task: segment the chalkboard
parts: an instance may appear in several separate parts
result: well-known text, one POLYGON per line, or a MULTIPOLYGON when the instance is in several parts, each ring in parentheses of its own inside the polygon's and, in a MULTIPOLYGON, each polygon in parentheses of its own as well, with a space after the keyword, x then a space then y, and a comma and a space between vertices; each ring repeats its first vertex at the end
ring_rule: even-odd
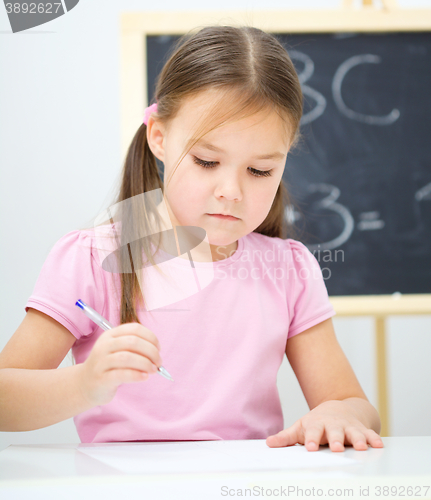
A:
MULTIPOLYGON (((290 35, 274 33, 289 53, 298 71, 304 95, 305 111, 301 124, 302 140, 298 147, 288 155, 284 178, 293 202, 286 212, 286 219, 296 227, 296 238, 305 243, 318 259, 330 295, 358 295, 404 293, 431 293, 431 32, 379 34, 310 34, 290 35)), ((152 101, 155 80, 178 36, 147 36, 148 103, 152 101)))

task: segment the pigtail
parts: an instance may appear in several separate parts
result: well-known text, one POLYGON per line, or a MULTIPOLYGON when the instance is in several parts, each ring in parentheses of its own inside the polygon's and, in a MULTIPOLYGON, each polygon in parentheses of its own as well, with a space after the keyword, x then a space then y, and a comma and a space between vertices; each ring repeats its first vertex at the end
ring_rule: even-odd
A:
POLYGON ((123 170, 122 182, 119 195, 119 200, 124 200, 147 191, 159 188, 163 189, 163 185, 157 165, 155 157, 149 147, 147 139, 147 126, 143 123, 137 131, 129 147, 127 152, 123 170))
MULTIPOLYGON (((154 154, 149 147, 147 139, 147 126, 143 123, 137 131, 128 149, 123 168, 122 181, 117 202, 123 201, 143 193, 159 188, 164 189, 154 154)), ((121 252, 120 257, 123 261, 120 269, 124 270, 131 266, 131 272, 120 272, 121 286, 121 305, 120 324, 132 322, 140 322, 136 310, 137 302, 145 303, 135 271, 142 267, 142 252, 134 252, 134 259, 131 258, 130 245, 128 245, 128 252, 121 252)), ((139 224, 143 216, 142 213, 137 214, 132 212, 123 217, 121 234, 124 238, 129 234, 134 234, 135 224, 139 224)), ((145 240, 141 245, 149 261, 153 262, 149 242, 145 240)), ((155 209, 153 214, 157 217, 155 209)))

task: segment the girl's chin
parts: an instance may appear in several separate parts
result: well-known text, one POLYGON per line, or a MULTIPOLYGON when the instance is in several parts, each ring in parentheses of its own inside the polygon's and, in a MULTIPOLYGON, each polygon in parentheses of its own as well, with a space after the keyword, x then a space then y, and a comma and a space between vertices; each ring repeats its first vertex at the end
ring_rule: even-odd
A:
POLYGON ((231 245, 237 241, 237 240, 238 239, 231 235, 227 239, 226 235, 225 235, 218 237, 210 232, 206 231, 207 241, 211 244, 209 245, 218 246, 227 246, 231 245))

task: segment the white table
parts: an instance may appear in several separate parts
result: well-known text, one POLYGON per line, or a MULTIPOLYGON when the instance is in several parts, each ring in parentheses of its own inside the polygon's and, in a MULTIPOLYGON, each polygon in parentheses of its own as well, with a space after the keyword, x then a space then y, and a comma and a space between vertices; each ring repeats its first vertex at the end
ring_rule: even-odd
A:
POLYGON ((321 446, 318 452, 308 452, 302 445, 276 450, 278 459, 294 457, 295 463, 291 467, 273 466, 271 461, 276 455, 266 446, 264 440, 160 443, 130 443, 39 445, 12 445, 0 452, 0 499, 38 500, 43 499, 131 499, 179 500, 237 498, 317 498, 333 496, 337 498, 402 498, 431 499, 431 436, 423 437, 382 437, 385 448, 357 451, 348 446, 342 453, 334 453, 326 446, 321 446), (315 465, 321 458, 330 461, 336 454, 339 465, 315 465), (154 471, 139 472, 139 467, 147 467, 140 459, 151 460, 154 471), (166 465, 168 470, 156 472, 157 463, 166 465), (242 461, 235 458, 236 450, 244 455, 242 461), (199 464, 200 470, 186 470, 193 465, 199 464), (116 455, 123 452, 123 458, 116 455))

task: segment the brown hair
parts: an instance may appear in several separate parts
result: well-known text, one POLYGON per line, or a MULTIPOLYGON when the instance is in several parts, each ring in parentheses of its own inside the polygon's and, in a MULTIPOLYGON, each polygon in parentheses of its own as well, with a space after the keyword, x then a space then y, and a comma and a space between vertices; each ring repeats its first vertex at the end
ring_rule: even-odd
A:
MULTIPOLYGON (((299 136, 299 125, 302 114, 302 92, 295 69, 286 50, 276 37, 257 28, 246 26, 207 26, 195 33, 189 32, 178 40, 157 79, 155 91, 155 101, 158 105, 157 112, 153 117, 168 126, 179 110, 185 99, 195 96, 204 91, 215 91, 211 106, 206 113, 173 172, 191 147, 207 133, 230 121, 241 119, 263 110, 274 111, 281 117, 285 127, 287 143, 295 144, 299 136)), ((114 203, 118 203, 140 194, 160 188, 164 193, 164 186, 160 176, 155 157, 149 147, 147 140, 147 127, 143 123, 137 131, 128 149, 123 169, 121 187, 114 203)), ((120 267, 121 287, 121 324, 129 322, 139 322, 136 310, 136 299, 144 299, 136 274, 130 265, 127 273, 125 267, 120 267)), ((281 180, 268 215, 255 232, 272 237, 286 238, 287 229, 284 212, 288 200, 287 189, 281 180)), ((154 257, 147 242, 142 241, 142 246, 149 261, 154 264, 154 257)), ((122 222, 132 228, 138 218, 129 214, 122 222)), ((146 218, 151 212, 159 224, 157 211, 150 205, 146 218)), ((139 269, 142 262, 134 260, 135 269, 139 269)), ((126 251, 121 258, 130 259, 126 251)))

